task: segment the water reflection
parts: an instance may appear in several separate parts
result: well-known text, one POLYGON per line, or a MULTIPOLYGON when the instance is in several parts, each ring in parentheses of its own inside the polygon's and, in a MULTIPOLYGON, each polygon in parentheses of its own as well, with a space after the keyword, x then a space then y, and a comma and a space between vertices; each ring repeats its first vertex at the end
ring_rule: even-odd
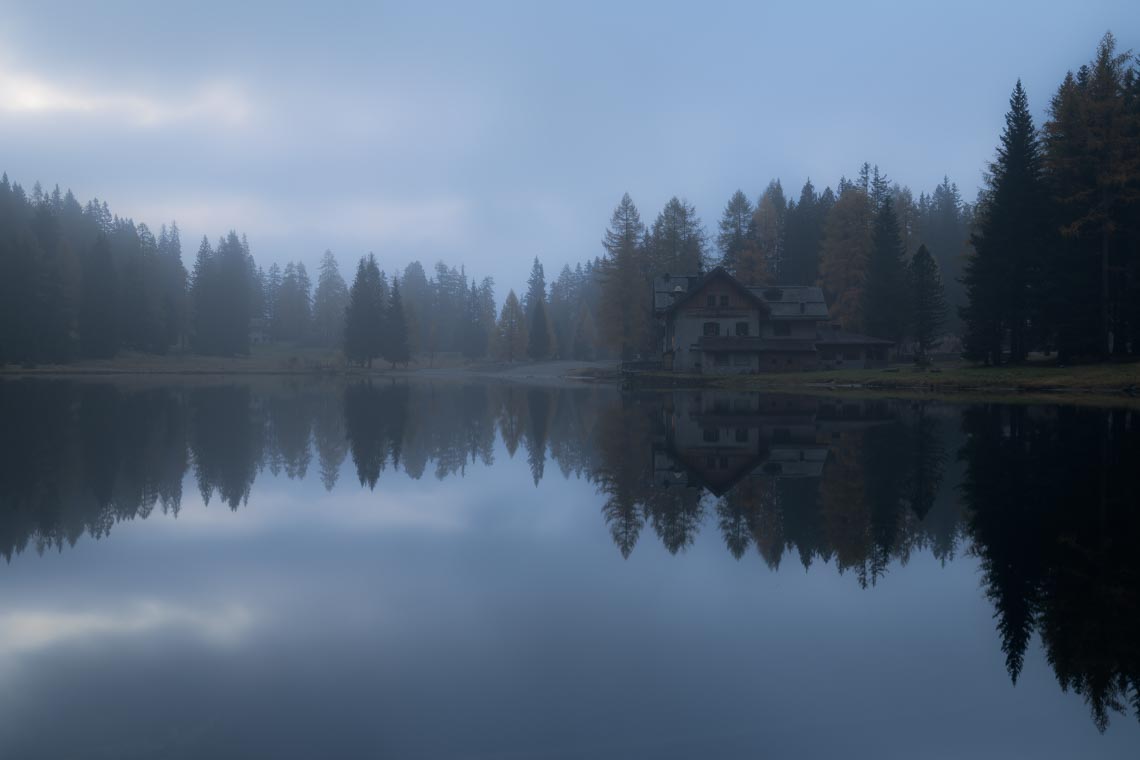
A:
POLYGON ((549 389, 506 384, 284 383, 133 387, 100 382, 24 381, 0 383, 0 552, 9 560, 22 551, 69 547, 85 535, 100 539, 121 521, 180 511, 183 482, 194 482, 204 500, 237 509, 250 501, 259 474, 266 471, 297 480, 315 477, 331 492, 349 463, 361 487, 380 491, 388 477, 462 477, 471 466, 491 467, 497 456, 524 457, 534 486, 550 476, 587 479, 598 491, 602 523, 625 558, 651 536, 671 553, 681 553, 703 533, 716 533, 733 558, 755 551, 774 569, 791 560, 807 568, 822 562, 870 587, 921 550, 947 563, 966 550, 980 559, 984 592, 992 604, 1009 675, 1016 682, 1034 633, 1038 633, 1060 686, 1083 696, 1102 731, 1113 713, 1140 713, 1140 491, 1140 416, 1135 410, 991 405, 959 406, 895 401, 703 392, 625 394, 600 386, 549 389))

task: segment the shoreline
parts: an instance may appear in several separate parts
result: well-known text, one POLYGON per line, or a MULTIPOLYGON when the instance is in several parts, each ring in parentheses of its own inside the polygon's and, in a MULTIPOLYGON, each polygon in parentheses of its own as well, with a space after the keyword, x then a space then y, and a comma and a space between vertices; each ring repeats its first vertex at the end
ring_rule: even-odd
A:
POLYGON ((1140 399, 1140 362, 1111 362, 1064 367, 1043 363, 991 368, 954 363, 921 370, 904 364, 884 369, 825 370, 765 374, 710 376, 660 372, 622 373, 616 361, 468 362, 442 356, 430 366, 419 363, 407 368, 375 367, 371 369, 344 366, 331 355, 266 352, 245 357, 222 357, 129 355, 110 360, 96 360, 28 368, 9 366, 0 368, 0 379, 53 378, 124 378, 133 377, 174 378, 277 377, 338 380, 364 379, 455 380, 473 379, 548 384, 612 383, 639 390, 721 389, 731 391, 895 395, 919 398, 990 400, 1002 399, 1040 400, 1046 403, 1099 400, 1109 404, 1140 399))

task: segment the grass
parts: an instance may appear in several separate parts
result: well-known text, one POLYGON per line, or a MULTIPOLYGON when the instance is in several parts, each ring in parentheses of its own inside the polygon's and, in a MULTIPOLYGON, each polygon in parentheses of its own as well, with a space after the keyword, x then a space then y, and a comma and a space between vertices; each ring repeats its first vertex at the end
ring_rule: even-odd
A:
POLYGON ((985 367, 956 362, 923 370, 910 365, 898 365, 884 369, 859 369, 731 376, 720 378, 713 381, 718 387, 752 389, 780 386, 883 389, 943 393, 984 392, 1015 393, 1082 393, 1119 394, 1140 392, 1140 363, 1106 363, 1060 367, 1047 361, 1036 361, 1017 366, 985 367))

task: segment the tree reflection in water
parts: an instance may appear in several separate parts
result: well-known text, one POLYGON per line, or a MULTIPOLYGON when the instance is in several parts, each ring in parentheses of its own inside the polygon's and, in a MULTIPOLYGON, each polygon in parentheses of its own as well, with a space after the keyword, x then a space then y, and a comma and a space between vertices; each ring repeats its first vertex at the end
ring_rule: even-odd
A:
POLYGON ((585 478, 597 488, 604 522, 621 556, 630 557, 649 529, 670 553, 682 553, 710 524, 738 560, 754 549, 772 569, 792 556, 806 568, 822 562, 870 587, 921 550, 947 563, 965 548, 979 559, 1010 675, 1016 682, 1035 632, 1062 688, 1082 695, 1102 731, 1115 711, 1140 714, 1140 479, 1140 414, 1130 409, 917 403, 718 392, 624 393, 600 385, 553 389, 502 384, 263 382, 163 386, 40 380, 0 382, 0 552, 9 560, 29 547, 42 551, 72 545, 83 536, 102 538, 120 521, 179 511, 185 477, 192 476, 203 499, 238 508, 253 497, 255 480, 263 470, 292 479, 316 477, 332 491, 349 456, 361 485, 378 490, 388 477, 463 476, 470 465, 493 466, 496 456, 524 455, 535 486, 550 475, 549 458, 563 478, 585 478))

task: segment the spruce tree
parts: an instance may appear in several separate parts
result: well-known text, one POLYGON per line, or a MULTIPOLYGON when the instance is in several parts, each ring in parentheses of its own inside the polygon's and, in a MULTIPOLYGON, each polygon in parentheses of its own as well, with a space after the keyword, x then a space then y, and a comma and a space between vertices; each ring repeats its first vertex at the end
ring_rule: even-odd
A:
POLYGON ((82 355, 92 358, 109 358, 115 355, 118 344, 115 313, 116 285, 114 267, 109 241, 106 235, 100 232, 83 262, 80 316, 80 338, 82 355))
POLYGON ((313 337, 318 346, 331 347, 338 345, 343 338, 345 309, 348 301, 348 291, 347 286, 340 272, 338 262, 331 250, 326 250, 320 264, 317 286, 313 301, 313 337))
POLYGON ((905 332, 908 319, 908 307, 906 275, 903 249, 891 200, 887 196, 881 200, 875 217, 863 297, 864 327, 870 335, 891 340, 898 346, 901 342, 905 332))
POLYGON ((550 331, 545 302, 537 299, 531 306, 531 314, 528 323, 528 333, 527 354, 532 360, 540 361, 550 357, 550 331))
POLYGON ((827 214, 821 246, 820 281, 830 306, 831 318, 841 324, 845 329, 859 331, 863 326, 864 290, 870 253, 872 211, 867 194, 857 186, 844 182, 844 189, 827 214))
POLYGON ((755 232, 753 218, 754 208, 745 193, 738 189, 727 203, 719 223, 719 231, 716 242, 721 253, 721 265, 731 273, 735 273, 745 252, 755 244, 755 232))
POLYGON ((651 285, 645 247, 641 243, 645 231, 639 213, 627 192, 614 210, 603 240, 607 255, 600 263, 602 338, 623 359, 631 359, 635 354, 650 349, 651 285))
POLYGON ((995 161, 991 163, 977 230, 971 239, 975 254, 967 261, 964 277, 969 303, 962 311, 965 328, 964 344, 966 357, 989 364, 1001 363, 1003 334, 1009 334, 1011 360, 1020 361, 1028 354, 1032 320, 1035 311, 1034 294, 1041 292, 1042 251, 1048 244, 1048 226, 1041 221, 1050 217, 1042 170, 1042 159, 1037 132, 1032 121, 1025 92, 1019 79, 1014 89, 995 161))
POLYGON ((649 234, 648 245, 650 275, 671 274, 695 274, 705 270, 707 262, 706 245, 706 233, 693 205, 674 196, 668 202, 654 222, 649 234))
POLYGON ((908 277, 911 301, 911 332, 917 345, 919 357, 924 359, 946 321, 947 307, 942 280, 937 263, 924 244, 920 245, 908 267, 908 277))
POLYGON ((527 332, 525 315, 515 293, 512 289, 504 301, 497 325, 495 343, 497 357, 502 360, 513 362, 523 357, 527 346, 527 332))
POLYGON ((400 289, 399 280, 394 277, 391 286, 389 299, 383 325, 385 337, 383 355, 393 368, 398 364, 408 366, 411 356, 408 340, 408 332, 400 289))
POLYGON ((345 355, 348 361, 371 368, 373 359, 380 356, 381 330, 383 323, 383 294, 380 286, 381 274, 374 256, 369 254, 360 259, 355 277, 351 287, 345 317, 345 355))

